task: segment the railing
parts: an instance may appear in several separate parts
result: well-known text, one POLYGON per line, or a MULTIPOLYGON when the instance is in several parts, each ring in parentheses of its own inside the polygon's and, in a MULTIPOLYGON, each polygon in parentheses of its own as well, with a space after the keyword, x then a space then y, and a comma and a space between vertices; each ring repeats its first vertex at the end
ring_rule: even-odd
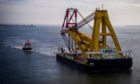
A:
POLYGON ((102 59, 100 58, 104 59, 108 59, 121 58, 127 58, 131 57, 131 52, 133 51, 113 51, 111 52, 86 52, 86 53, 88 56, 88 58, 98 59, 102 59), (122 56, 118 55, 120 54, 124 54, 122 56))

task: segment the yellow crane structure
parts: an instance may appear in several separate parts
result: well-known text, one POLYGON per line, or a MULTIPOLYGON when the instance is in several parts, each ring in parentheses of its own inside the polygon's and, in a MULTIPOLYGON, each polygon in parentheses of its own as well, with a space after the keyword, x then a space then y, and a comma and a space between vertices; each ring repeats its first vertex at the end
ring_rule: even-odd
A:
MULTIPOLYGON (((108 67, 112 67, 112 69, 117 68, 118 68, 120 65, 121 69, 127 69, 131 67, 132 65, 132 58, 130 57, 130 53, 122 51, 116 35, 114 30, 109 19, 108 13, 107 10, 102 10, 96 9, 96 11, 92 13, 88 16, 85 18, 83 18, 83 17, 77 9, 71 8, 70 8, 66 10, 66 14, 64 20, 64 22, 62 28, 61 34, 70 52, 69 53, 65 53, 65 56, 63 51, 63 57, 62 54, 62 53, 57 55, 57 58, 64 57, 66 61, 67 60, 71 60, 71 62, 76 61, 82 62, 82 63, 84 66, 89 65, 93 66, 92 70, 99 70, 99 67, 103 69, 105 69, 108 67), (87 24, 92 20, 94 20, 94 24, 92 30, 92 35, 90 36, 78 30, 80 28, 86 24, 87 24), (108 36, 112 37, 115 47, 116 48, 113 48, 107 45, 107 36, 108 36), (77 14, 78 12, 80 16, 82 16, 83 20, 78 23, 77 22, 77 14), (71 20, 75 15, 74 22, 71 22, 71 20), (122 66, 124 66, 123 68, 121 65, 123 62, 127 64, 122 66), (114 63, 114 66, 107 63, 114 63), (76 47, 74 49, 73 44, 74 43, 76 47), (108 60, 108 62, 104 62, 107 60, 108 60), (67 34, 68 36, 65 35, 67 34), (118 62, 115 61, 117 60, 118 62), (73 13, 70 13, 71 12, 73 13)), ((88 68, 87 66, 86 68, 88 68)))

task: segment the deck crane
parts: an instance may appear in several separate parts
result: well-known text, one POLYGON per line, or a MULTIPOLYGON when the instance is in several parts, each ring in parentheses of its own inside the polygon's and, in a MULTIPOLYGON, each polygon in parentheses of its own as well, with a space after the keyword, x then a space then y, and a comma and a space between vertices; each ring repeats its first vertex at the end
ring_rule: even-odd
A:
POLYGON ((101 69, 106 70, 107 68, 114 69, 129 69, 132 65, 132 59, 129 52, 124 52, 122 51, 116 35, 114 30, 109 19, 108 13, 107 10, 103 10, 97 9, 86 17, 84 19, 80 12, 75 8, 68 8, 66 11, 66 16, 65 14, 64 21, 62 27, 61 34, 68 48, 69 52, 62 56, 62 52, 61 54, 57 54, 57 58, 65 58, 65 60, 71 60, 71 62, 76 61, 82 62, 82 63, 85 67, 86 65, 90 66, 94 65, 92 70, 97 70, 101 69), (80 28, 92 21, 93 20, 94 20, 94 24, 92 30, 92 35, 90 36, 84 33, 79 31, 80 28), (107 36, 108 36, 112 37, 115 47, 116 48, 113 48, 107 45, 107 36), (78 13, 81 17, 82 16, 83 20, 82 20, 78 23, 77 24, 77 19, 78 13))

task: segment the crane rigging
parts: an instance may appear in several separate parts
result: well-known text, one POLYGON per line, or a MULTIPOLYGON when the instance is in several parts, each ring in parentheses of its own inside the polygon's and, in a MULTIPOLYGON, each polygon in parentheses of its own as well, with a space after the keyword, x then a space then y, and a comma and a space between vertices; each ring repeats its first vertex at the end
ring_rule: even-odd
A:
POLYGON ((88 24, 88 25, 92 30, 92 28, 88 23, 93 20, 94 16, 94 12, 93 12, 85 18, 84 18, 80 12, 78 10, 79 15, 81 16, 83 20, 78 23, 76 28, 78 29, 82 27, 87 24, 88 24))

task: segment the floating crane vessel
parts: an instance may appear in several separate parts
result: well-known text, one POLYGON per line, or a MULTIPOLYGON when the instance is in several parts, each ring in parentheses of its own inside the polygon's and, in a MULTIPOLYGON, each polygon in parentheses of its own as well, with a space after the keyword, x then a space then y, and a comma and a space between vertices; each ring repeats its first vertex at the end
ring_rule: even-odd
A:
POLYGON ((84 69, 85 70, 94 72, 111 71, 123 71, 128 70, 131 68, 132 64, 132 60, 131 53, 126 51, 122 51, 116 35, 114 30, 109 19, 108 13, 107 10, 103 10, 97 9, 92 13, 85 18, 83 17, 79 11, 75 8, 68 8, 65 15, 64 20, 62 27, 61 34, 68 48, 68 51, 66 51, 62 48, 58 50, 60 51, 56 54, 56 59, 61 62, 69 64, 73 66, 75 66, 80 69, 84 69), (92 21, 93 20, 94 20, 94 24, 92 30, 92 35, 90 36, 80 31, 79 29, 85 25, 92 21), (115 47, 108 46, 107 40, 107 36, 113 37, 112 38, 114 46, 115 47), (78 15, 82 17, 84 19, 78 23, 77 24, 77 19, 78 15))

